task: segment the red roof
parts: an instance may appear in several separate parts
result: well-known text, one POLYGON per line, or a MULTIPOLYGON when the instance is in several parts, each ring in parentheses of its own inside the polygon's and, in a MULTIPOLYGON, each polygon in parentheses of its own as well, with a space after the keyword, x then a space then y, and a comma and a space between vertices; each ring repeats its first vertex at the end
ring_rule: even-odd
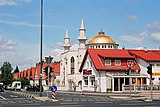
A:
POLYGON ((60 73, 60 63, 51 63, 50 65, 53 69, 54 67, 54 73, 60 73))
POLYGON ((132 69, 139 70, 140 70, 140 68, 136 62, 133 55, 132 57, 127 50, 113 49, 106 49, 108 50, 104 49, 87 49, 85 56, 83 60, 80 68, 80 73, 82 70, 82 68, 85 60, 88 54, 89 54, 90 57, 94 65, 97 70, 113 70, 115 71, 119 70, 123 71, 127 69, 128 68, 127 64, 127 60, 133 60, 134 62, 134 67, 133 65, 132 69), (115 61, 115 59, 119 60, 122 59, 120 60, 125 60, 125 64, 119 66, 113 65, 104 65, 104 58, 114 59, 115 61))
POLYGON ((129 50, 129 53, 144 60, 147 61, 160 61, 160 54, 157 53, 160 53, 160 51, 155 51, 147 50, 149 51, 139 50, 129 50))

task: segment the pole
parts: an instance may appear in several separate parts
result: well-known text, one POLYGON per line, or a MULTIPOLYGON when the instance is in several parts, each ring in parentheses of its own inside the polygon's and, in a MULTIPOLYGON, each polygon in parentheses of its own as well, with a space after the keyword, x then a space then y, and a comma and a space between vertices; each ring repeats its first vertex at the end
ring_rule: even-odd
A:
POLYGON ((150 74, 150 79, 151 91, 151 102, 153 99, 153 87, 152 78, 152 74, 150 74))
POLYGON ((49 82, 49 77, 50 69, 50 65, 48 64, 49 65, 48 68, 48 86, 47 97, 48 101, 49 99, 49 85, 50 87, 49 82))
POLYGON ((40 95, 38 96, 42 96, 42 65, 43 67, 42 60, 42 43, 43 29, 43 0, 41 0, 41 19, 40 30, 41 28, 40 33, 40 95))
POLYGON ((131 68, 129 68, 129 75, 130 87, 130 99, 131 97, 131 68))

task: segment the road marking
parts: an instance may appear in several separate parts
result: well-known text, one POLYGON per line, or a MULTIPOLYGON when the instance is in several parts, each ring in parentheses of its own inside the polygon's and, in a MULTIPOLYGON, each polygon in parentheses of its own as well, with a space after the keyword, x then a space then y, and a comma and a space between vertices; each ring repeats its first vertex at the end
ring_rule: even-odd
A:
POLYGON ((64 105, 66 104, 68 105, 71 104, 79 104, 76 102, 71 102, 69 103, 59 103, 64 105))
POLYGON ((9 95, 12 97, 17 97, 19 96, 9 95))
POLYGON ((158 106, 143 106, 146 107, 160 107, 158 106))
POLYGON ((7 99, 2 96, 0 96, 0 98, 5 99, 7 99))
POLYGON ((132 104, 121 104, 119 105, 127 106, 132 105, 132 106, 145 105, 149 105, 158 104, 156 103, 136 103, 132 104))
POLYGON ((112 102, 94 102, 96 103, 100 103, 98 104, 103 103, 114 103, 112 102))

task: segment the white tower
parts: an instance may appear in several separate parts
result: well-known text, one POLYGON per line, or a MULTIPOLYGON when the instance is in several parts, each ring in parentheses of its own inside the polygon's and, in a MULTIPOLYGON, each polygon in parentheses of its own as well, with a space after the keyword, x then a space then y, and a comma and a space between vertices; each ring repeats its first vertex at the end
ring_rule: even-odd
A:
POLYGON ((66 35, 64 39, 64 43, 63 48, 64 46, 64 52, 70 51, 71 43, 70 45, 70 40, 68 32, 68 30, 66 30, 66 35))
POLYGON ((86 32, 86 30, 84 26, 84 21, 82 17, 82 19, 81 26, 79 30, 80 33, 77 39, 79 40, 79 48, 81 49, 85 49, 86 47, 85 48, 85 43, 87 39, 86 32))
POLYGON ((82 17, 82 19, 81 26, 79 30, 79 34, 80 33, 77 39, 78 39, 79 43, 78 54, 78 68, 79 68, 83 59, 86 49, 86 42, 87 38, 86 34, 86 30, 84 26, 84 21, 82 17))

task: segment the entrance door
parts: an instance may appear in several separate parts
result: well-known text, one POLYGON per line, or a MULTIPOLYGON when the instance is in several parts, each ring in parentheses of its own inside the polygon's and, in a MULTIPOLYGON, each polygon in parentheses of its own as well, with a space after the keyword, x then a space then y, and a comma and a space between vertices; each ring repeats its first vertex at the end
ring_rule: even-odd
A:
POLYGON ((124 78, 120 78, 120 91, 122 91, 122 85, 124 82, 124 78))
POLYGON ((124 82, 124 78, 114 78, 114 91, 122 91, 122 86, 124 82))
POLYGON ((114 78, 114 91, 118 91, 118 78, 114 78))

